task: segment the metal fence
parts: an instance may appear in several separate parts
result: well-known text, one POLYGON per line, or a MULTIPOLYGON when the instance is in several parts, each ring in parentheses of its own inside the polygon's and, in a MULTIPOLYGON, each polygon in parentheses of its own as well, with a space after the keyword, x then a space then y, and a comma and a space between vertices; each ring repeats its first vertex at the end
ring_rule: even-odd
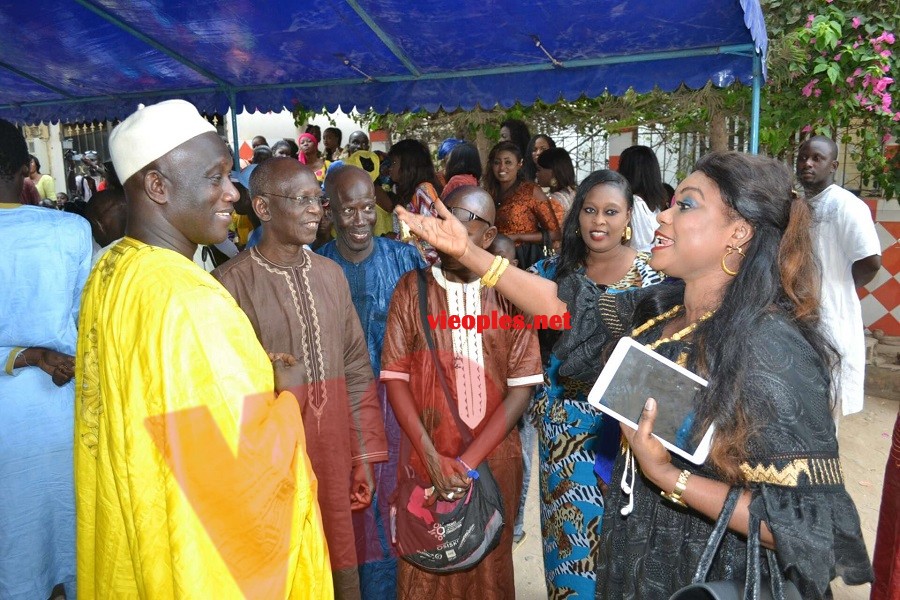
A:
MULTIPOLYGON (((663 181, 674 186, 690 172, 694 163, 710 150, 710 142, 707 134, 695 132, 672 132, 660 127, 642 126, 624 134, 631 137, 629 145, 644 145, 653 149, 659 160, 663 181)), ((610 134, 599 127, 593 130, 585 131, 564 128, 549 133, 559 147, 566 149, 572 157, 576 172, 576 176, 579 182, 594 170, 609 168, 610 162, 610 134)), ((732 119, 727 122, 728 132, 728 146, 730 150, 749 151, 749 130, 746 121, 739 119, 732 119)))

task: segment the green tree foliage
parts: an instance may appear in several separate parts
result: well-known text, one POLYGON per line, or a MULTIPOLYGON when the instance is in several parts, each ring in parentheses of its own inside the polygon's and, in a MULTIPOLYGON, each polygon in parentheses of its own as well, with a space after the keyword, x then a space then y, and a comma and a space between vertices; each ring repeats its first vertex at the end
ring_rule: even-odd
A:
POLYGON ((900 157, 886 158, 885 147, 887 141, 900 142, 900 111, 891 94, 900 63, 896 50, 897 13, 895 4, 862 0, 838 3, 827 0, 815 2, 787 2, 769 0, 765 3, 772 45, 768 59, 769 77, 763 92, 760 139, 764 147, 775 156, 791 156, 799 136, 817 133, 830 136, 849 146, 862 178, 862 185, 878 187, 886 198, 900 197, 900 157))

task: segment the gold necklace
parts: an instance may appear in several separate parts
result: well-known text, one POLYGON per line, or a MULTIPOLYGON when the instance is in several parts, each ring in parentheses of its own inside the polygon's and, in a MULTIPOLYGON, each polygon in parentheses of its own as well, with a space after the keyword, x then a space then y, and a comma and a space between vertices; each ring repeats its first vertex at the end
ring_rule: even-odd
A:
POLYGON ((676 306, 657 317, 650 319, 645 323, 632 331, 631 337, 635 337, 652 327, 658 323, 669 319, 677 314, 683 307, 681 304, 676 306))
MULTIPOLYGON (((661 345, 667 343, 674 341, 679 341, 692 333, 701 323, 709 318, 714 314, 714 310, 708 311, 697 320, 674 334, 670 337, 660 339, 652 343, 644 345, 649 349, 654 350, 661 345)), ((651 319, 641 326, 633 330, 632 337, 635 337, 658 323, 673 317, 680 312, 683 307, 680 305, 673 308, 659 316, 651 319)))

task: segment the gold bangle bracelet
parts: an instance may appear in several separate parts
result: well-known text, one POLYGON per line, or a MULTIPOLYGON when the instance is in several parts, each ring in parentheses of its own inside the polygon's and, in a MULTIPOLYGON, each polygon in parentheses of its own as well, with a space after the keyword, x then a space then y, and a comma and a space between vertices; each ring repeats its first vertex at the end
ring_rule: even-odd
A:
POLYGON ((494 287, 498 283, 500 278, 503 274, 509 265, 510 264, 508 259, 504 258, 497 270, 492 280, 492 283, 490 287, 494 287))
POLYGON ((502 257, 500 255, 496 255, 488 269, 482 277, 482 283, 486 285, 502 261, 502 257))
POLYGON ((687 504, 682 500, 682 496, 686 489, 687 482, 691 475, 691 472, 687 470, 683 470, 679 475, 673 491, 669 493, 661 492, 661 496, 667 500, 686 508, 687 504))
POLYGON ((503 259, 501 255, 496 255, 492 263, 481 279, 482 284, 488 287, 492 287, 492 284, 489 283, 493 277, 494 273, 502 262, 503 259))
POLYGON ((483 283, 487 287, 494 287, 497 283, 500 276, 509 264, 509 260, 502 258, 497 268, 492 271, 483 283))

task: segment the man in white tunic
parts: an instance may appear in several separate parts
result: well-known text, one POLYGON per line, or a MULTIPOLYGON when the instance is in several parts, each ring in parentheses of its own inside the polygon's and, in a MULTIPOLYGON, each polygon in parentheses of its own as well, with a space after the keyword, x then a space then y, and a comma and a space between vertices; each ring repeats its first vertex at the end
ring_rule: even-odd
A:
POLYGON ((797 175, 813 208, 815 219, 812 234, 816 254, 822 268, 821 319, 822 329, 840 354, 841 364, 837 401, 835 407, 835 418, 861 411, 863 407, 864 389, 865 347, 861 309, 856 289, 871 281, 881 266, 880 244, 869 209, 861 199, 834 183, 834 174, 838 166, 838 149, 834 141, 824 136, 813 136, 801 145, 796 164, 797 175))

